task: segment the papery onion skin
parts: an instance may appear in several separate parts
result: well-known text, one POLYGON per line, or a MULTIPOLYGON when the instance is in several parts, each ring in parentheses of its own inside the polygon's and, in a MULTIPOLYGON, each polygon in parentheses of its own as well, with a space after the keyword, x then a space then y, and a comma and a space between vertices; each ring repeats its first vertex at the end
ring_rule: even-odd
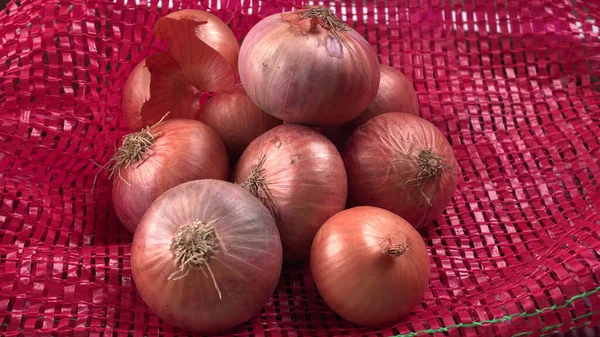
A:
POLYGON ((311 269, 314 281, 321 296, 329 307, 345 319, 356 324, 371 326, 380 326, 396 322, 410 313, 423 298, 430 278, 430 262, 426 246, 420 235, 410 224, 400 217, 388 211, 379 208, 366 206, 348 209, 335 215, 324 224, 315 237, 311 251, 311 269))
POLYGON ((158 135, 154 142, 144 153, 141 159, 134 162, 128 167, 121 167, 114 172, 112 194, 115 213, 127 230, 133 233, 143 215, 154 200, 167 190, 186 181, 209 178, 227 180, 229 176, 229 163, 226 149, 223 143, 216 133, 208 126, 198 121, 178 119, 164 121, 151 129, 152 134, 158 135))
POLYGON ((136 65, 128 77, 123 88, 123 111, 127 124, 131 131, 141 130, 144 125, 141 115, 141 108, 144 103, 145 102, 150 99, 150 84, 151 78, 150 73, 146 66, 146 61, 145 59, 136 65))
POLYGON ((370 105, 376 95, 379 84, 379 69, 377 56, 369 43, 356 31, 348 27, 346 31, 335 31, 316 24, 310 31, 304 31, 302 27, 305 21, 296 22, 299 11, 271 15, 264 19, 251 29, 240 48, 239 67, 241 82, 252 100, 266 112, 284 121, 310 125, 339 125, 356 117, 370 105))
POLYGON ((237 160, 252 140, 269 130, 281 124, 282 121, 260 110, 250 99, 241 85, 237 85, 232 89, 218 93, 206 102, 199 111, 197 119, 210 126, 221 138, 225 144, 229 152, 231 161, 237 160))
POLYGON ((153 29, 154 34, 158 37, 165 40, 169 43, 169 49, 174 58, 181 67, 189 83, 200 89, 216 91, 233 86, 238 75, 238 66, 239 44, 230 28, 217 16, 201 10, 186 9, 171 13, 157 21, 153 29), (183 32, 176 29, 192 28, 195 39, 182 36, 183 32), (211 58, 205 54, 217 53, 221 58, 211 58), (203 43, 209 48, 200 48, 203 43))
POLYGON ((291 124, 284 124, 269 131, 254 140, 243 153, 235 168, 232 176, 235 183, 244 186, 253 168, 264 158, 263 169, 264 186, 258 189, 256 195, 269 209, 275 217, 281 236, 285 262, 294 262, 304 260, 309 256, 312 239, 322 224, 331 216, 344 209, 347 195, 347 179, 342 159, 332 143, 323 135, 309 127, 291 124))
POLYGON ((144 126, 153 125, 169 112, 168 119, 183 118, 195 118, 198 111, 201 93, 225 90, 233 86, 238 76, 237 59, 239 52, 239 44, 230 28, 216 16, 200 10, 181 10, 169 14, 157 21, 154 27, 154 34, 157 38, 166 40, 170 51, 153 54, 137 65, 129 76, 123 91, 123 109, 126 120, 131 131, 140 131, 144 126))
POLYGON ((418 98, 412 84, 403 73, 396 69, 387 65, 380 65, 380 79, 378 91, 373 102, 362 114, 352 121, 353 125, 357 126, 363 124, 370 119, 381 114, 392 112, 399 112, 411 114, 417 116, 419 115, 419 103, 418 98))
POLYGON ((452 148, 441 131, 428 121, 413 115, 401 113, 387 113, 373 118, 356 129, 346 144, 343 155, 349 182, 349 204, 353 206, 364 205, 375 206, 389 210, 401 216, 416 228, 424 227, 440 215, 451 200, 456 187, 457 173, 457 164, 452 148), (438 174, 426 179, 421 166, 426 165, 429 171, 438 174), (422 172, 421 178, 417 175, 422 172))
POLYGON ((143 300, 155 314, 174 326, 198 333, 217 333, 237 326, 258 313, 275 289, 281 272, 282 254, 278 231, 271 214, 260 202, 244 189, 227 182, 208 179, 184 183, 166 192, 155 201, 144 216, 134 236, 131 255, 132 272, 136 287, 143 300), (175 265, 174 256, 170 248, 176 234, 182 227, 199 220, 207 223, 215 220, 214 227, 220 241, 202 269, 189 269, 189 273, 180 279, 167 279, 172 275, 181 276, 182 272, 175 265))

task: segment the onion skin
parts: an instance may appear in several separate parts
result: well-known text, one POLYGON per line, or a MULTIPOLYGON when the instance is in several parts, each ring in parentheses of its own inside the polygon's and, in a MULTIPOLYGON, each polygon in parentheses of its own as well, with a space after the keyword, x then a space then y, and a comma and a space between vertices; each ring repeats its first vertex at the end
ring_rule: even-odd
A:
POLYGON ((423 298, 430 278, 430 261, 424 241, 416 230, 402 218, 388 211, 378 208, 365 206, 349 209, 336 214, 324 224, 315 237, 311 251, 311 269, 316 286, 327 305, 343 318, 357 324, 371 326, 380 326, 396 322, 410 313, 423 298))
POLYGON ((419 116, 419 103, 418 98, 412 84, 401 71, 386 65, 380 65, 380 79, 378 92, 373 102, 362 114, 352 121, 353 125, 357 126, 363 124, 370 119, 381 114, 392 112, 401 112, 419 116))
POLYGON ((233 86, 238 75, 238 66, 239 44, 230 28, 220 19, 214 15, 200 10, 187 9, 170 13, 156 22, 153 31, 158 38, 166 40, 169 45, 169 49, 173 57, 180 66, 184 75, 189 83, 200 89, 211 91, 219 91, 233 86))
POLYGON ((225 146, 216 133, 208 126, 198 121, 177 119, 165 121, 153 127, 152 133, 159 135, 154 142, 143 154, 143 158, 127 167, 121 167, 114 174, 112 193, 114 209, 118 218, 128 231, 134 233, 140 220, 155 199, 168 189, 187 181, 210 178, 223 180, 227 180, 229 176, 229 163, 225 146))
POLYGON ((252 101, 248 96, 241 85, 237 85, 232 89, 218 93, 204 104, 200 110, 197 119, 208 125, 220 136, 228 150, 231 160, 234 161, 238 159, 249 144, 257 137, 269 130, 281 124, 282 121, 260 110, 252 101))
POLYGON ((235 327, 257 314, 272 294, 278 282, 282 264, 281 246, 275 222, 267 209, 246 190, 227 182, 208 179, 184 183, 166 192, 155 201, 144 216, 134 236, 131 253, 133 278, 139 294, 152 311, 168 323, 187 330, 200 333, 216 333, 235 327), (174 273, 178 273, 171 247, 176 233, 184 226, 198 220, 209 222, 218 218, 214 225, 220 241, 207 261, 221 295, 221 299, 207 268, 201 269, 189 269, 189 274, 180 279, 167 279, 174 273))
POLYGON ((123 111, 127 124, 131 131, 141 130, 144 125, 141 115, 141 108, 144 103, 145 102, 150 99, 150 84, 151 78, 150 73, 146 66, 146 59, 144 59, 134 68, 127 79, 123 89, 123 111))
POLYGON ((262 20, 250 30, 240 49, 239 66, 241 82, 252 100, 264 111, 286 122, 330 126, 342 124, 356 117, 372 103, 379 85, 379 69, 377 56, 368 42, 357 32, 350 28, 336 33, 319 25, 307 29, 299 28, 308 19, 296 23, 299 11, 271 15, 262 20))
POLYGON ((413 115, 400 113, 387 113, 373 118, 356 129, 346 144, 343 155, 349 182, 349 204, 353 206, 364 205, 379 207, 389 210, 401 216, 416 228, 424 227, 440 215, 451 200, 456 187, 457 165, 452 148, 441 131, 428 121, 413 115), (420 169, 420 154, 430 154, 434 154, 439 161, 432 160, 437 166, 439 177, 417 180, 420 169))
POLYGON ((344 209, 347 195, 347 179, 342 159, 332 143, 323 135, 309 127, 291 124, 284 124, 269 131, 254 140, 243 153, 234 170, 233 179, 235 183, 243 185, 252 170, 253 166, 258 164, 264 155, 263 174, 265 187, 259 190, 257 197, 266 205, 275 217, 280 232, 285 262, 295 262, 305 260, 309 256, 312 239, 322 224, 333 215, 344 209))
POLYGON ((229 27, 216 16, 200 10, 182 10, 171 13, 157 21, 154 27, 154 36, 166 40, 169 46, 169 52, 160 52, 150 56, 137 65, 127 79, 123 92, 123 107, 125 118, 131 131, 139 131, 145 126, 153 125, 163 118, 168 111, 168 119, 183 118, 195 118, 198 112, 201 93, 221 91, 233 87, 238 76, 237 59, 239 52, 239 44, 229 27))

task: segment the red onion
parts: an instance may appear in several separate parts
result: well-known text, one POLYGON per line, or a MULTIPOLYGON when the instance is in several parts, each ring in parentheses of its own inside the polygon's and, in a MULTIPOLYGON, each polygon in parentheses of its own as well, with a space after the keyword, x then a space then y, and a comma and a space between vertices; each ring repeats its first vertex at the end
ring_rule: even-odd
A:
POLYGON ((241 85, 236 85, 233 89, 218 93, 202 106, 197 119, 209 125, 221 138, 224 142, 228 150, 232 160, 237 160, 244 150, 250 143, 253 139, 283 122, 270 115, 260 110, 251 100, 245 92, 241 85))
POLYGON ((214 333, 235 327, 257 314, 273 292, 279 279, 282 262, 282 250, 276 225, 268 210, 247 191, 230 183, 216 180, 200 180, 184 183, 167 191, 154 202, 142 219, 133 240, 131 256, 132 272, 136 287, 143 300, 153 312, 167 322, 184 329, 202 333, 214 333))
POLYGON ((111 160, 114 182, 112 191, 114 208, 117 216, 122 223, 130 232, 134 233, 139 221, 153 201, 168 189, 187 181, 209 178, 226 180, 229 175, 229 166, 227 154, 224 144, 212 129, 199 121, 178 119, 165 121, 126 136, 121 146, 111 160))
POLYGON ((324 136, 309 127, 291 124, 284 124, 269 131, 255 139, 244 152, 233 173, 233 181, 246 188, 263 202, 275 217, 281 236, 285 262, 301 261, 308 257, 312 240, 321 225, 331 216, 344 209, 347 195, 347 179, 342 159, 332 143, 324 136))
POLYGON ((400 113, 388 113, 373 118, 358 128, 349 139, 344 150, 344 158, 349 180, 349 201, 351 205, 367 205, 379 207, 389 210, 401 216, 418 229, 433 220, 443 211, 451 199, 456 186, 457 172, 457 165, 452 148, 442 133, 430 122, 413 115, 400 113))
POLYGON ((145 126, 154 124, 170 111, 169 118, 192 118, 196 116, 199 104, 200 92, 211 92, 223 90, 233 86, 237 77, 237 60, 239 49, 237 40, 228 26, 217 17, 204 11, 194 10, 181 10, 170 14, 158 20, 154 27, 154 34, 159 38, 166 40, 169 45, 169 53, 161 52, 149 57, 136 66, 126 82, 123 93, 123 108, 128 125, 132 131, 137 131, 145 126))
POLYGON ((372 103, 379 85, 379 70, 377 56, 368 42, 358 33, 344 24, 326 7, 318 7, 272 15, 264 19, 251 29, 246 37, 240 50, 239 65, 241 82, 252 100, 266 112, 280 119, 290 122, 315 125, 339 125, 356 117, 372 103))
POLYGON ((316 286, 327 305, 345 319, 357 324, 375 326, 379 326, 393 323, 405 316, 423 299, 430 278, 430 261, 424 241, 416 230, 402 218, 388 211, 373 207, 357 207, 340 212, 326 222, 315 237, 311 253, 311 269, 316 286))
POLYGON ((400 71, 392 67, 385 65, 380 65, 380 79, 378 92, 373 102, 362 114, 352 121, 355 126, 363 124, 370 119, 378 115, 391 112, 399 112, 411 114, 417 116, 419 115, 419 104, 417 96, 412 84, 400 71))
POLYGON ((323 131, 341 152, 346 142, 356 127, 364 123, 375 116, 385 113, 394 112, 402 112, 411 114, 417 116, 419 115, 419 102, 415 91, 411 82, 398 70, 386 65, 380 65, 381 72, 378 92, 373 102, 361 115, 349 122, 342 125, 327 128, 323 131))

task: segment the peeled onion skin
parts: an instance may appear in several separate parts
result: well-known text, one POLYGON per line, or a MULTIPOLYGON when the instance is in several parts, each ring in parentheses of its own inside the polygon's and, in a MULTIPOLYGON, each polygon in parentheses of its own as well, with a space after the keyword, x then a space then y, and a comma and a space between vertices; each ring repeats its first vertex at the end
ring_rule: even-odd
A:
POLYGON ((138 131, 142 129, 144 125, 141 115, 141 107, 150 97, 150 73, 146 66, 146 60, 144 59, 134 68, 127 79, 123 89, 123 111, 127 124, 131 131, 138 131))
POLYGON ((214 179, 227 180, 229 176, 229 163, 225 146, 216 133, 206 125, 198 121, 177 119, 164 121, 151 129, 151 133, 157 136, 153 144, 142 153, 140 158, 127 167, 122 167, 115 171, 112 192, 114 209, 117 216, 126 229, 133 233, 143 215, 154 200, 167 190, 181 183, 192 180, 213 178, 214 179))
MULTIPOLYGON (((202 42, 221 55, 221 56, 231 68, 232 74, 225 72, 223 73, 224 77, 228 77, 232 75, 235 79, 238 74, 238 69, 237 65, 239 50, 239 45, 235 36, 229 27, 221 19, 214 15, 204 11, 192 9, 185 9, 173 12, 162 18, 155 25, 153 30, 155 35, 170 42, 170 48, 175 58, 184 70, 188 65, 190 69, 196 68, 196 64, 194 64, 194 58, 201 58, 201 55, 193 55, 198 53, 198 50, 187 50, 187 48, 191 48, 195 45, 187 43, 187 37, 182 38, 181 32, 174 29, 174 22, 179 21, 186 22, 196 22, 193 32, 198 40, 202 42)), ((214 81, 214 79, 204 79, 202 75, 195 77, 207 81, 214 81)))
POLYGON ((250 30, 240 49, 239 66, 241 82, 252 100, 264 111, 286 122, 314 125, 330 126, 342 124, 356 117, 372 103, 379 85, 379 69, 377 56, 371 46, 359 33, 350 28, 335 32, 318 24, 306 31, 301 26, 310 22, 308 18, 297 22, 299 16, 294 14, 300 11, 272 15, 262 20, 250 30))
POLYGON ((348 176, 349 186, 349 202, 351 206, 367 205, 386 209, 401 216, 416 228, 424 227, 440 215, 451 200, 456 187, 457 171, 457 164, 452 148, 441 131, 428 121, 413 115, 400 113, 387 113, 375 117, 356 129, 346 144, 343 157, 348 176), (426 172, 438 174, 432 176, 426 172))
POLYGON ((420 235, 410 224, 400 217, 386 210, 368 206, 348 209, 335 215, 324 224, 315 237, 311 251, 311 271, 318 290, 327 305, 343 318, 358 325, 379 326, 395 323, 410 313, 423 298, 430 278, 430 262, 426 246, 420 235))
POLYGON ((232 161, 237 160, 251 141, 265 132, 281 124, 280 120, 260 110, 251 100, 245 92, 241 85, 237 85, 232 89, 218 93, 207 101, 199 111, 197 119, 207 124, 219 135, 226 145, 232 161))
POLYGON ((256 196, 267 206, 275 218, 280 232, 285 262, 294 262, 305 260, 309 256, 312 239, 322 224, 333 215, 344 209, 347 195, 347 179, 342 159, 334 146, 326 137, 309 127, 291 124, 284 124, 269 131, 254 140, 244 152, 233 172, 233 181, 250 189, 256 188, 256 196), (247 186, 248 177, 264 157, 264 164, 260 167, 264 170, 260 175, 265 185, 247 186))
POLYGON ((282 264, 281 245, 276 225, 268 210, 246 190, 227 182, 208 179, 184 183, 166 192, 155 201, 144 216, 134 236, 131 255, 132 273, 137 290, 144 301, 154 313, 167 322, 177 327, 199 333, 216 333, 238 326, 258 313, 272 294, 278 282, 282 264), (213 240, 210 244, 214 248, 201 267, 180 269, 180 265, 176 265, 171 245, 176 241, 177 234, 184 226, 199 222, 212 223, 218 240, 213 240))
POLYGON ((169 14, 157 21, 154 27, 154 36, 166 40, 169 46, 169 51, 156 53, 145 59, 136 66, 128 78, 123 91, 123 109, 126 120, 131 131, 139 131, 145 126, 152 125, 159 121, 168 112, 168 119, 183 118, 195 118, 198 111, 201 93, 221 91, 233 87, 238 76, 237 61, 239 46, 237 40, 227 25, 214 15, 200 10, 181 10, 169 14))

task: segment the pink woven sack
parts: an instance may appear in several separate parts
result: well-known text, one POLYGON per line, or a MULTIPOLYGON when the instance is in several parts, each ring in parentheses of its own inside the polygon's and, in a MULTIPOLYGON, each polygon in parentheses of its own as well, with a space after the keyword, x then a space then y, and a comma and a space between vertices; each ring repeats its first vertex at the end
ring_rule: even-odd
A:
MULTIPOLYGON (((227 334, 237 336, 548 336, 561 332, 600 334, 599 330, 590 330, 600 322, 600 53, 600 2, 579 0, 410 0, 364 1, 338 0, 324 3, 367 38, 383 63, 397 67, 413 81, 419 98, 421 115, 442 130, 453 146, 459 166, 457 190, 448 208, 424 234, 431 258, 432 276, 425 298, 408 317, 389 326, 362 328, 341 319, 325 305, 315 288, 308 265, 286 268, 275 292, 260 314, 227 334)), ((117 221, 111 203, 111 182, 103 173, 92 189, 99 166, 107 162, 127 130, 121 108, 122 87, 129 73, 140 60, 167 47, 150 33, 155 22, 171 11, 186 8, 206 9, 228 23, 240 41, 252 26, 267 15, 307 5, 297 0, 250 0, 146 1, 122 0, 106 1, 12 0, 0 13, 0 336, 188 336, 185 332, 164 323, 145 306, 132 281, 130 257, 132 236, 117 221)))

